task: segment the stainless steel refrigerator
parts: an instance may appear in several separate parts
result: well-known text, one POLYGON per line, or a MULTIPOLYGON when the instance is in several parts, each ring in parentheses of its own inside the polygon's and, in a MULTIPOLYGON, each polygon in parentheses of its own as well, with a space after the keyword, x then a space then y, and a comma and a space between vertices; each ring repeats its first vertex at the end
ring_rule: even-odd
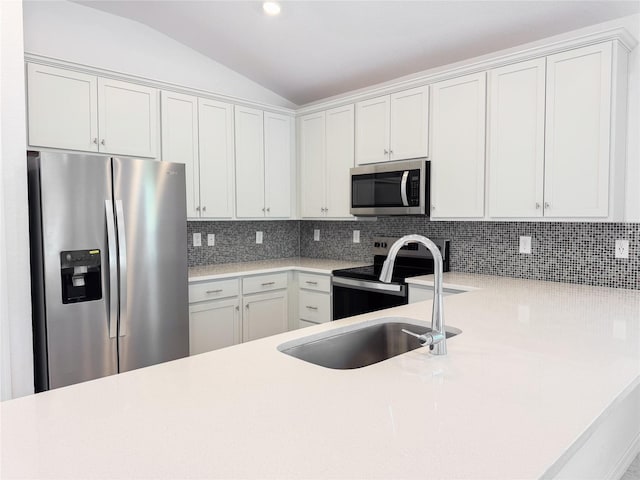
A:
POLYGON ((126 158, 43 152, 28 152, 30 226, 35 372, 35 387, 38 392, 188 356, 189 348, 186 200, 184 165, 126 158))

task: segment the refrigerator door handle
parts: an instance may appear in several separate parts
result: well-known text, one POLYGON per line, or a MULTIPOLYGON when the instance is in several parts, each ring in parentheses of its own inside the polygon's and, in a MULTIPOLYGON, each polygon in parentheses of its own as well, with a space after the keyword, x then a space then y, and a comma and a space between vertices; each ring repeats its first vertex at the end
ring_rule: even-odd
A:
POLYGON ((108 323, 109 337, 114 339, 117 335, 117 320, 118 308, 117 310, 118 301, 117 262, 116 243, 115 222, 113 208, 113 204, 111 200, 105 200, 105 208, 107 232, 107 241, 109 264, 109 300, 108 323))
POLYGON ((122 337, 126 335, 127 307, 127 264, 126 241, 125 224, 122 200, 116 200, 116 217, 118 233, 118 242, 120 285, 120 321, 119 336, 122 337))

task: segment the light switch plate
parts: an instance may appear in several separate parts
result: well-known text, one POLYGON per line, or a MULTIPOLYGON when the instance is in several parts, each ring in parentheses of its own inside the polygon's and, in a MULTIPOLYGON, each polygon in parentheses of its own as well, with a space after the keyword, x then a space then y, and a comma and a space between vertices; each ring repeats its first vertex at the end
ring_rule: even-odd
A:
POLYGON ((193 246, 196 247, 200 247, 201 245, 201 233, 194 233, 193 236, 193 246))
POLYGON ((207 245, 210 246, 215 246, 215 234, 207 234, 207 245))
POLYGON ((263 242, 263 232, 261 231, 256 231, 256 244, 262 244, 263 242))
POLYGON ((615 242, 615 258, 620 259, 628 259, 629 255, 629 240, 617 239, 615 242))
POLYGON ((531 236, 520 236, 519 247, 519 252, 522 254, 531 254, 531 236))
POLYGON ((320 239, 320 230, 318 229, 314 229, 313 237, 314 241, 319 241, 320 239))
POLYGON ((360 230, 353 230, 353 243, 360 243, 360 230))

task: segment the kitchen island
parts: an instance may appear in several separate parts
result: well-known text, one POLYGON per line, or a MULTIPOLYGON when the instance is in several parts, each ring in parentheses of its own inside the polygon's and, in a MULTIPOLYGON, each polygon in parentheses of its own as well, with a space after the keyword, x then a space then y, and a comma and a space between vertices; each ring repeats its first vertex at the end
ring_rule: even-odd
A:
MULTIPOLYGON (((212 352, 11 401, 1 404, 1 478, 486 478, 497 479, 570 477, 593 458, 591 451, 608 450, 605 475, 615 475, 609 456, 630 460, 640 443, 640 291, 604 288, 486 276, 447 273, 444 286, 477 289, 444 298, 445 324, 461 329, 462 333, 448 340, 448 355, 435 357, 422 348, 358 370, 334 370, 310 364, 279 352, 277 347, 285 342, 384 317, 406 317, 430 321, 431 302, 422 302, 298 330, 212 352), (619 417, 625 427, 614 432, 615 439, 598 449, 593 446, 601 431, 619 417)), ((591 478, 604 478, 604 474, 590 469, 591 478)))

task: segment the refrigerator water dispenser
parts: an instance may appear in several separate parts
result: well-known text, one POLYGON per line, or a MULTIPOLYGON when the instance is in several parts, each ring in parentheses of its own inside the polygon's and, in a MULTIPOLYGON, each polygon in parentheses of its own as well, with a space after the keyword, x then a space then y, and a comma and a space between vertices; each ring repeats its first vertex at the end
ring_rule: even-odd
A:
POLYGON ((98 300, 102 298, 101 263, 100 249, 87 250, 62 251, 60 255, 62 294, 62 303, 65 304, 98 300))

